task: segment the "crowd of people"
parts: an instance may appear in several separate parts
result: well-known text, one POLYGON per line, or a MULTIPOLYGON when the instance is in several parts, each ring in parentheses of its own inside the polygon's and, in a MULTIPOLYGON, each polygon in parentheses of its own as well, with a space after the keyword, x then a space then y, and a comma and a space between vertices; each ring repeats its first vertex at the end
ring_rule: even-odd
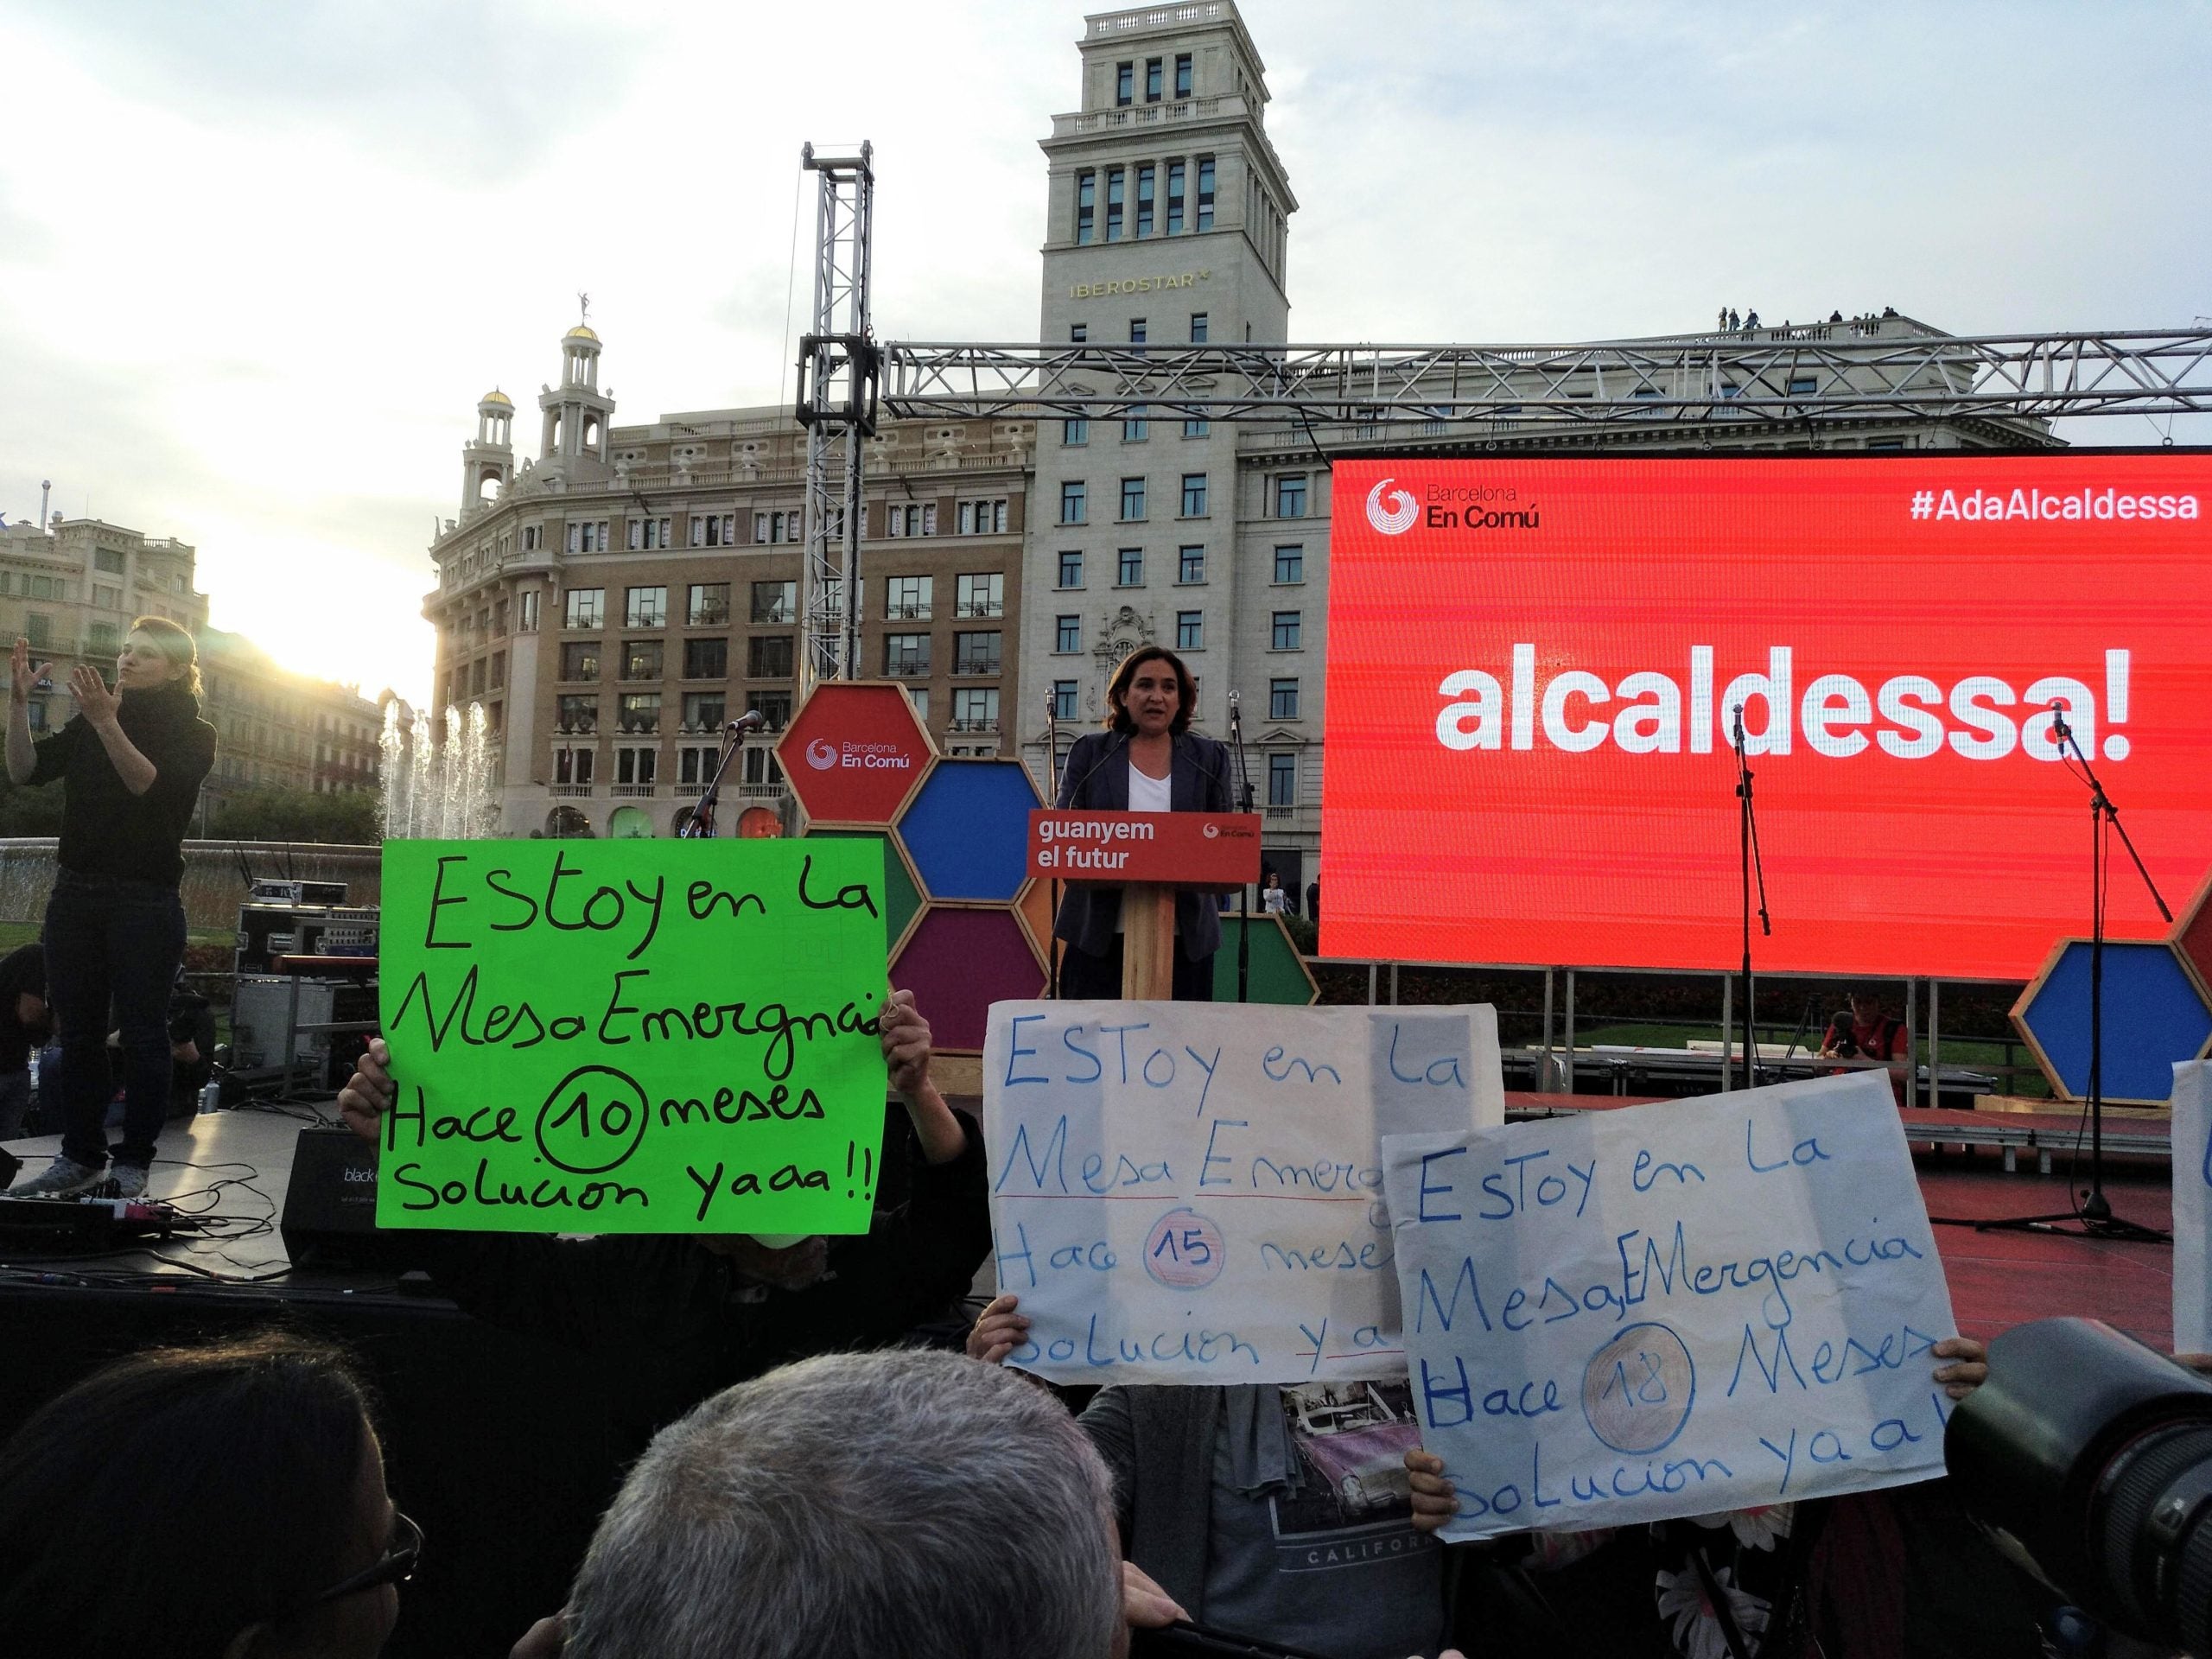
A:
MULTIPOLYGON (((1055 1389, 1006 1366, 1028 1327, 1014 1295, 963 1306, 991 1250, 982 1126, 939 1092, 925 1012, 900 991, 875 1016, 889 1090, 903 1109, 902 1166, 865 1236, 775 1244, 744 1236, 563 1237, 494 1232, 423 1236, 438 1287, 474 1317, 573 1349, 618 1357, 644 1449, 606 1508, 563 1604, 516 1636, 515 1659, 710 1659, 830 1655, 1108 1659, 1140 1637, 1344 1659, 1518 1652, 1755 1659, 1882 1655, 2032 1656, 2044 1650, 2037 1615, 2056 1599, 1937 1484, 1590 1533, 1534 1532, 1480 1545, 1437 1540, 1458 1504, 1440 1459, 1413 1445, 1394 1478, 1347 1496, 1317 1445, 1359 1402, 1322 1389, 1266 1386, 1055 1389)), ((427 1541, 386 1489, 383 1415, 359 1370, 334 1348, 276 1333, 138 1354, 85 1377, 0 1446, 0 1652, 194 1659, 368 1659, 385 1647, 427 1541)), ((45 956, 0 960, 0 1114, 16 1041, 33 1040, 49 1000, 60 1031, 68 1116, 62 1157, 29 1191, 80 1192, 105 1175, 105 1098, 88 1083, 114 1010, 126 1072, 124 1136, 111 1178, 143 1186, 170 1060, 162 1002, 183 933, 175 899, 180 810, 207 753, 191 702, 189 646, 145 624, 125 651, 119 696, 79 686, 78 720, 33 747, 22 711, 36 673, 18 645, 6 760, 18 779, 66 779, 70 796, 45 956)), ((1114 677, 1109 728, 1076 744, 1061 804, 1164 811, 1226 809, 1229 756, 1188 729, 1194 687, 1171 652, 1138 652, 1114 677)), ((1117 995, 1122 938, 1111 890, 1072 889, 1058 918, 1067 995, 1117 995)), ((346 1124, 376 1146, 397 1096, 389 1050, 375 1040, 338 1101, 346 1124)), ((1177 994, 1205 996, 1221 930, 1214 907, 1194 902, 1177 911, 1177 994)), ((1986 1378, 1981 1345, 1956 1338, 1936 1345, 1931 1382, 1957 1400, 1986 1378)), ((1828 1042, 1879 1055, 1888 1038, 1878 1007, 1828 1042)), ((1415 1421, 1401 1382, 1394 1421, 1415 1421)))

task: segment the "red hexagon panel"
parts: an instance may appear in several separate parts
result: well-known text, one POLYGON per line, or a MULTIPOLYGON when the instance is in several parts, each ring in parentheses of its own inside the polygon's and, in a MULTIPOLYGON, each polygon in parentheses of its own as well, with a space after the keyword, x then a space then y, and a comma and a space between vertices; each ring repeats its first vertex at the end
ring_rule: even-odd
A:
POLYGON ((810 821, 887 828, 924 778, 935 753, 930 736, 916 716, 905 687, 893 683, 828 682, 817 686, 776 745, 778 760, 810 821))
POLYGON ((931 1024, 933 1046, 943 1052, 980 1053, 984 1045, 989 1006, 995 1001, 1034 999, 1043 995, 1046 976, 1019 920, 1011 907, 958 908, 930 906, 890 967, 893 988, 913 991, 918 1009, 931 1024))

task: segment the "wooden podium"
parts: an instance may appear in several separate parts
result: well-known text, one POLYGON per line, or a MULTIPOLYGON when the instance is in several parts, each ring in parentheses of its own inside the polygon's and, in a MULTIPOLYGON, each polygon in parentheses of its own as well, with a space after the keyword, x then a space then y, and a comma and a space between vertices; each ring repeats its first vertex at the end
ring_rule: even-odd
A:
POLYGON ((1124 945, 1122 996, 1129 1000, 1168 1000, 1172 995, 1175 938, 1174 900, 1179 891, 1232 892, 1259 879, 1262 820, 1257 814, 1112 812, 1040 809, 1030 815, 1028 874, 1039 880, 1121 888, 1124 945))

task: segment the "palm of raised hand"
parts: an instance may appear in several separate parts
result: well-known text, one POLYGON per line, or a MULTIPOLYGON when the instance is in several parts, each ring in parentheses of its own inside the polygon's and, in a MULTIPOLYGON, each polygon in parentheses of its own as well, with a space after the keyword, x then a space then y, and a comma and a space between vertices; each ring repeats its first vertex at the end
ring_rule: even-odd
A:
POLYGON ((28 642, 20 638, 16 640, 11 654, 10 669, 14 692, 18 700, 26 698, 49 671, 52 664, 40 664, 35 666, 31 664, 28 642))

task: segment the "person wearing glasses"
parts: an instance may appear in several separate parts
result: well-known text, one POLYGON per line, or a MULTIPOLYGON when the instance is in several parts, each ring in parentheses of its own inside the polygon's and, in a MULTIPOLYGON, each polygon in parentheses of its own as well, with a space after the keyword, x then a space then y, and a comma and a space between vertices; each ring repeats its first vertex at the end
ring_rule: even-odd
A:
POLYGON ((29 1418, 0 1449, 0 1650, 47 1659, 107 1659, 116 1655, 170 1654, 242 1659, 375 1659, 397 1618, 399 1586, 411 1576, 423 1545, 420 1529, 394 1507, 386 1491, 381 1444, 361 1382, 336 1350, 275 1332, 214 1346, 143 1351, 95 1372, 29 1418))

